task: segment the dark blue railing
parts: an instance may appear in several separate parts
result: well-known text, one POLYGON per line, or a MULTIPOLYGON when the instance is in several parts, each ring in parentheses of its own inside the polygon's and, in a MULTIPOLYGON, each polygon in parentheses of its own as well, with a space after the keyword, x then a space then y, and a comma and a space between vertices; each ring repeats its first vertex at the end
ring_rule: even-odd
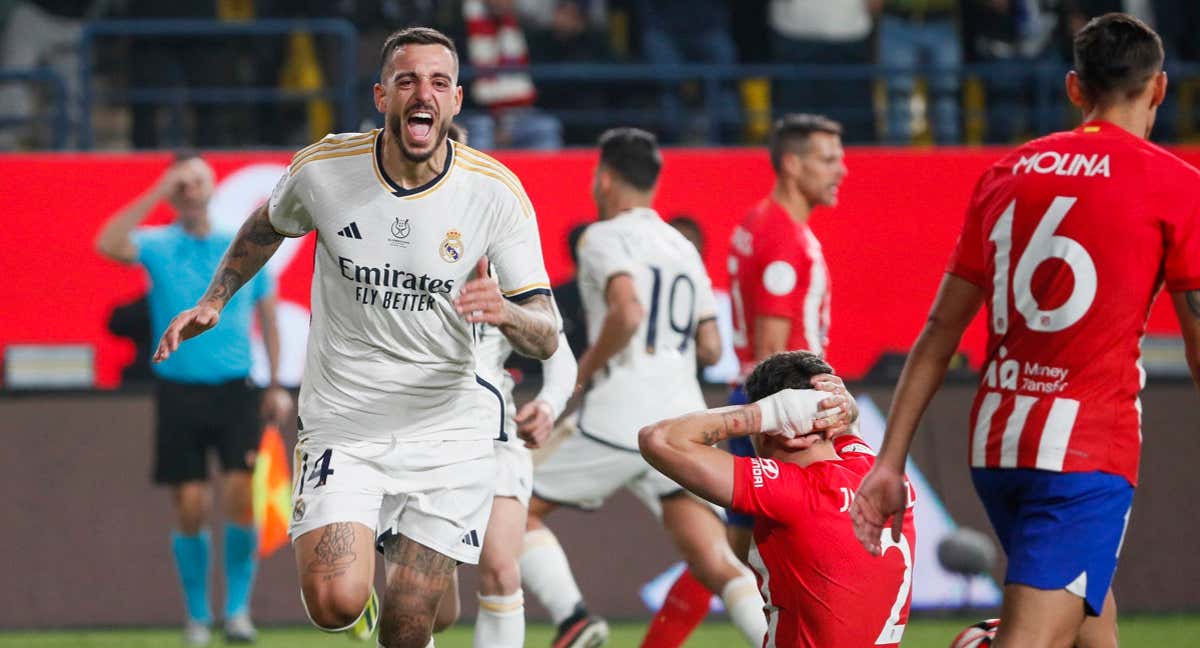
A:
POLYGON ((0 128, 16 127, 50 120, 50 129, 52 133, 51 146, 58 150, 66 148, 70 133, 67 87, 62 77, 49 68, 43 67, 30 69, 0 69, 0 84, 11 83, 35 84, 44 86, 50 94, 50 104, 49 117, 37 114, 27 115, 0 115, 0 128))
MULTIPOLYGON (((91 119, 92 106, 97 100, 92 81, 94 68, 93 51, 96 40, 105 37, 219 37, 242 38, 267 35, 276 36, 297 32, 334 36, 340 45, 337 57, 338 81, 320 91, 300 92, 273 87, 202 87, 138 88, 105 92, 99 99, 106 102, 178 104, 239 102, 244 103, 266 103, 292 101, 321 97, 335 101, 339 105, 338 126, 340 130, 353 130, 358 120, 355 97, 357 71, 355 62, 358 34, 352 24, 342 19, 323 19, 301 20, 267 19, 241 23, 212 20, 194 20, 139 19, 135 20, 106 20, 87 23, 82 30, 80 48, 80 72, 81 88, 79 97, 80 119, 78 140, 80 148, 91 149, 93 142, 91 119)), ((221 64, 219 51, 214 51, 214 65, 221 64)))
MULTIPOLYGON (((90 116, 96 102, 152 103, 182 105, 202 103, 276 103, 318 98, 330 99, 338 105, 337 128, 354 131, 364 116, 358 111, 378 75, 376 70, 360 71, 354 67, 358 36, 351 23, 338 19, 296 20, 268 20, 239 23, 208 20, 119 20, 91 22, 83 28, 81 40, 78 145, 86 150, 94 144, 90 116), (285 34, 298 31, 335 36, 339 43, 336 65, 338 80, 318 91, 295 91, 272 87, 138 87, 104 92, 101 97, 94 88, 94 48, 98 39, 106 37, 247 37, 285 34)), ((658 97, 669 85, 687 82, 700 84, 709 142, 718 142, 723 127, 739 125, 743 117, 721 110, 721 97, 734 83, 751 77, 779 81, 858 81, 866 84, 900 75, 913 75, 914 71, 891 66, 884 64, 808 65, 782 64, 727 65, 703 64, 658 65, 635 63, 537 64, 526 69, 541 90, 565 86, 572 89, 592 87, 614 95, 625 87, 641 89, 641 97, 658 97)), ((1067 68, 1059 62, 1015 62, 965 65, 958 71, 959 78, 1021 87, 1018 96, 987 104, 988 111, 1018 111, 1024 114, 1028 131, 1046 133, 1067 126, 1071 115, 1062 92, 1062 80, 1067 68)), ((600 126, 627 123, 666 128, 671 117, 652 104, 617 101, 604 106, 554 106, 550 111, 568 125, 600 126)), ((864 121, 873 121, 874 106, 868 101, 860 105, 838 106, 834 118, 852 117, 864 121)), ((1174 64, 1168 67, 1173 79, 1200 79, 1200 64, 1174 64)), ((465 86, 476 76, 497 71, 464 66, 460 77, 465 86)), ((938 72, 926 68, 914 73, 928 78, 938 72)), ((66 120, 66 106, 60 108, 58 119, 66 120)), ((775 111, 804 107, 776 105, 775 111)), ((964 116, 973 109, 960 103, 964 116)))

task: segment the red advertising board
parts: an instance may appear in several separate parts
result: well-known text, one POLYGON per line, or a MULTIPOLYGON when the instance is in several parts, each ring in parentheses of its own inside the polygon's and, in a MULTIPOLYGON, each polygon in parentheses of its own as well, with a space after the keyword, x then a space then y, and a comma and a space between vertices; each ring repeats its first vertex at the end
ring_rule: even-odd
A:
MULTIPOLYGON (((863 149, 851 149, 846 156, 850 173, 840 193, 841 205, 813 213, 812 227, 823 244, 833 282, 830 361, 847 378, 862 377, 885 351, 906 351, 920 329, 961 224, 962 211, 978 174, 1004 152, 997 149, 863 149)), ((0 155, 0 193, 5 211, 0 229, 0 305, 0 351, 11 343, 88 344, 95 349, 97 385, 106 388, 118 386, 121 368, 132 360, 133 346, 108 332, 105 325, 114 306, 131 300, 146 289, 145 273, 101 259, 93 250, 93 239, 105 219, 152 184, 170 160, 166 154, 0 155)), ((706 241, 704 257, 717 288, 727 287, 726 254, 730 230, 749 206, 768 192, 773 180, 766 152, 754 149, 669 150, 656 206, 664 217, 687 213, 701 223, 706 241)), ((555 153, 501 153, 497 156, 521 178, 538 214, 547 266, 554 283, 568 278, 573 270, 565 240, 570 227, 595 218, 590 189, 595 156, 590 150, 555 153)), ((215 153, 206 156, 216 169, 219 185, 213 218, 231 228, 265 198, 290 157, 282 153, 215 153)), ((297 309, 308 309, 313 239, 309 237, 291 247, 277 263, 280 298, 297 309)), ((1168 334, 1178 330, 1167 300, 1160 300, 1151 316, 1150 332, 1168 334)), ((963 349, 977 362, 985 337, 978 321, 965 338, 963 349)), ((170 219, 169 210, 160 206, 147 222, 160 223, 170 219)), ((1179 152, 1194 164, 1200 163, 1200 148, 1179 152)))

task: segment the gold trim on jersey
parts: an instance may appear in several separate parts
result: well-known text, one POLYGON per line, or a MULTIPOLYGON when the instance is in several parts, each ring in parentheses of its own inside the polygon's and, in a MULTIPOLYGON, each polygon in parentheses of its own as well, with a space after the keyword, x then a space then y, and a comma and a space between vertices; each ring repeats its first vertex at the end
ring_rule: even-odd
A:
POLYGON ((494 158, 478 150, 472 148, 466 145, 458 144, 456 147, 460 153, 464 154, 473 161, 481 165, 493 167, 507 176, 516 184, 520 185, 519 178, 500 162, 494 158))
POLYGON ((509 169, 497 160, 488 155, 464 145, 457 145, 458 149, 468 161, 496 170, 506 177, 511 181, 510 187, 527 206, 527 216, 533 213, 533 206, 519 178, 509 169))
POLYGON ((301 166, 311 158, 326 152, 339 151, 364 145, 370 142, 374 135, 374 131, 353 136, 341 140, 330 140, 324 139, 299 151, 294 155, 289 168, 289 173, 294 173, 301 166))
POLYGON ((304 166, 311 162, 323 160, 371 153, 372 148, 368 146, 364 148, 340 149, 332 149, 328 152, 311 155, 294 167, 288 172, 292 175, 295 175, 304 166))
POLYGON ((518 198, 527 219, 533 215, 532 205, 522 189, 500 170, 495 167, 477 164, 473 161, 467 161, 463 155, 455 159, 455 164, 468 171, 472 171, 493 178, 505 185, 518 198))
POLYGON ((502 291, 502 294, 507 297, 538 289, 551 289, 551 285, 547 283, 543 283, 539 282, 520 287, 512 290, 502 291))

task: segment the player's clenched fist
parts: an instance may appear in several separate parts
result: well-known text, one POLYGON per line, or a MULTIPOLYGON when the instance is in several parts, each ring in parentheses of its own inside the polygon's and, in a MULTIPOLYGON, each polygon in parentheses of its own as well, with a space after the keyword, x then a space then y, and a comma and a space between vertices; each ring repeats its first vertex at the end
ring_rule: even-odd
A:
MULTIPOLYGON (((756 402, 761 412, 761 430, 765 433, 790 439, 814 433, 814 422, 841 415, 845 400, 842 396, 810 389, 787 389, 775 393, 756 402)), ((823 421, 822 428, 827 427, 823 421)))
POLYGON ((549 436, 553 428, 555 416, 551 405, 542 400, 534 400, 524 405, 516 414, 515 419, 517 426, 517 435, 524 441, 527 448, 534 449, 539 448, 549 436))
POLYGON ((196 336, 216 326, 220 318, 220 312, 211 306, 199 305, 178 314, 163 333, 153 358, 153 362, 162 362, 178 349, 179 345, 182 341, 196 336))
POLYGON ((506 322, 506 304, 496 280, 488 275, 488 261, 486 256, 479 259, 476 268, 476 278, 466 283, 454 303, 457 312, 471 323, 484 323, 498 326, 506 322))

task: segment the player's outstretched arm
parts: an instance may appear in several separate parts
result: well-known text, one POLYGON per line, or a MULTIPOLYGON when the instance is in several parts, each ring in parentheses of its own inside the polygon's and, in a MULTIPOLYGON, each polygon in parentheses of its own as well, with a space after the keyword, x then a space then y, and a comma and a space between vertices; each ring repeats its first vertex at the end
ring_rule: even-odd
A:
POLYGON ((1177 292, 1171 294, 1177 317, 1180 323, 1182 337, 1185 343, 1185 350, 1187 362, 1195 384, 1200 388, 1200 290, 1195 291, 1177 292))
POLYGON ((257 273, 278 248, 284 237, 273 228, 268 218, 268 210, 265 204, 255 210, 243 224, 221 261, 207 290, 195 307, 184 311, 175 317, 164 332, 153 359, 156 363, 167 359, 178 347, 181 342, 197 335, 215 326, 219 320, 220 312, 237 291, 257 273))
POLYGON ((725 439, 763 433, 783 437, 785 446, 798 450, 811 446, 818 436, 811 433, 817 421, 835 415, 845 403, 843 397, 813 390, 788 389, 774 394, 749 405, 723 407, 664 420, 646 427, 639 431, 639 449, 648 462, 661 472, 700 497, 719 505, 728 507, 733 499, 734 459, 732 455, 712 446, 725 439))
POLYGON ((890 409, 884 438, 874 466, 862 482, 851 509, 856 535, 865 548, 873 554, 879 555, 882 530, 891 518, 893 539, 899 541, 907 493, 903 477, 905 463, 917 425, 929 402, 943 381, 950 360, 957 349, 964 331, 982 305, 983 293, 976 285, 948 273, 944 278, 924 328, 914 345, 901 374, 890 409))

